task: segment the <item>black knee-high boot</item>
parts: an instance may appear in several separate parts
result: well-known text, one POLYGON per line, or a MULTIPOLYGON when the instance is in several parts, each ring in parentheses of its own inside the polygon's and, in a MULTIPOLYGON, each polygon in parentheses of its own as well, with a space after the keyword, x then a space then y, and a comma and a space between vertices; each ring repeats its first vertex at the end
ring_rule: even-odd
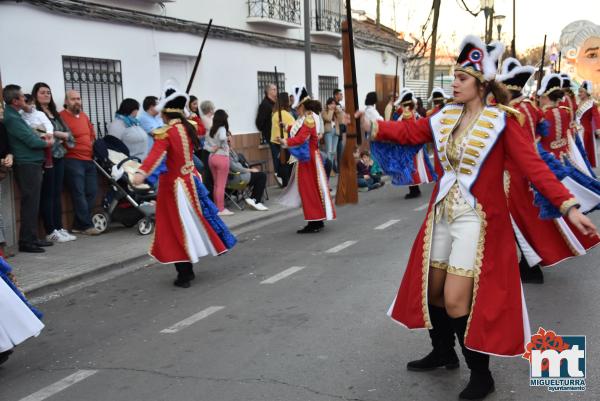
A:
POLYGON ((495 390, 494 382, 489 367, 489 355, 467 349, 464 344, 464 337, 467 325, 468 315, 458 318, 453 318, 452 320, 457 337, 467 364, 471 372, 469 381, 467 385, 459 395, 459 399, 472 400, 478 400, 484 398, 495 390))
POLYGON ((177 278, 174 282, 174 285, 179 287, 186 288, 190 287, 190 281, 194 279, 195 275, 193 271, 193 267, 192 263, 188 262, 179 262, 175 263, 175 267, 178 274, 177 278))
POLYGON ((459 361, 456 353, 454 349, 455 342, 454 331, 451 319, 447 314, 445 308, 436 306, 429 304, 429 314, 433 328, 428 331, 432 342, 433 349, 428 355, 421 359, 408 362, 407 369, 413 371, 426 371, 435 369, 439 367, 446 367, 446 369, 455 369, 459 367, 459 361))

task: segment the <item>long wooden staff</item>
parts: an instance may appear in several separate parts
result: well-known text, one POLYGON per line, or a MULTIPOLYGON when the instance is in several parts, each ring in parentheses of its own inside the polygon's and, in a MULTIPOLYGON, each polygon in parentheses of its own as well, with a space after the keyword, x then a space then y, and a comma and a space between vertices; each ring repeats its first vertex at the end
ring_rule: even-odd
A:
POLYGON ((338 160, 339 168, 339 172, 338 185, 336 195, 336 205, 343 205, 349 203, 355 204, 358 203, 358 189, 356 165, 353 154, 357 144, 361 144, 361 136, 358 134, 360 123, 353 117, 358 109, 358 105, 354 48, 352 24, 351 1, 346 0, 346 20, 342 22, 342 47, 344 79, 344 92, 346 113, 352 116, 350 121, 346 128, 346 142, 341 162, 338 160))
POLYGON ((544 74, 543 68, 544 68, 545 59, 546 45, 546 41, 547 35, 545 35, 544 38, 543 46, 542 50, 541 63, 539 68, 538 75, 537 85, 536 94, 540 90, 541 86, 541 82, 544 74))
POLYGON ((203 50, 210 30, 212 25, 212 18, 211 18, 207 26, 203 39, 199 52, 197 57, 187 86, 186 92, 188 95, 190 91, 196 74, 199 63, 201 59, 203 50))
MULTIPOLYGON (((279 129, 280 139, 284 139, 284 129, 282 123, 283 123, 282 118, 282 112, 280 99, 280 95, 278 77, 277 67, 275 66, 274 71, 275 69, 275 83, 277 95, 277 101, 276 99, 278 117, 279 121, 279 129)), ((286 152, 282 145, 280 148, 279 159, 281 164, 285 166, 286 160, 286 152)))

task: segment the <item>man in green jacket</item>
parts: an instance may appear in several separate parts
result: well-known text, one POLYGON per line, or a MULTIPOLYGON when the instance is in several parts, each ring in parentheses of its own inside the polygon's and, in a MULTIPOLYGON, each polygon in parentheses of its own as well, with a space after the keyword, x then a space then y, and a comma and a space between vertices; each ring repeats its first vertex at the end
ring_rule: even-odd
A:
POLYGON ((25 97, 20 87, 16 85, 6 85, 3 90, 3 95, 6 105, 4 115, 4 124, 8 134, 9 147, 14 157, 14 174, 21 194, 20 209, 19 251, 39 253, 44 252, 43 246, 51 246, 53 242, 37 239, 37 226, 41 187, 42 183, 42 166, 44 159, 43 149, 52 145, 54 141, 52 136, 42 138, 28 126, 19 113, 25 106, 25 97))

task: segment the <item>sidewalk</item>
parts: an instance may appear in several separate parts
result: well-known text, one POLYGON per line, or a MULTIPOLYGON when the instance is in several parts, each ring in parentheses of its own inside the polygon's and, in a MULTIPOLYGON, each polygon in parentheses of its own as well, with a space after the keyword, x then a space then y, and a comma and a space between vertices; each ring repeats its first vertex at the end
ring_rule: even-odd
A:
MULTIPOLYGON (((147 254, 153 235, 141 236, 135 227, 127 228, 118 223, 114 223, 105 234, 92 237, 79 235, 77 240, 48 247, 44 254, 19 253, 8 261, 13 268, 20 286, 25 293, 40 293, 50 289, 91 276, 133 264, 140 266, 155 263, 147 254)), ((276 200, 282 190, 276 187, 268 188, 269 200, 263 202, 270 210, 263 212, 251 210, 250 208, 240 211, 234 207, 229 208, 236 214, 222 218, 233 232, 259 222, 263 223, 282 215, 300 213, 300 209, 290 209, 277 204, 276 200)))

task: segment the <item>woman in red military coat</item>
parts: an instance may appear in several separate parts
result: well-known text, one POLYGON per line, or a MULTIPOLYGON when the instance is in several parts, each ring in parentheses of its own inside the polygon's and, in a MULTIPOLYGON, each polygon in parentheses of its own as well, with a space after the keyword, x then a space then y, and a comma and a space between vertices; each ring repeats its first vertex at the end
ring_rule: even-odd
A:
POLYGON ((600 115, 597 104, 592 97, 592 85, 591 81, 584 81, 578 91, 580 102, 575 113, 575 119, 577 124, 580 128, 580 132, 588 159, 592 168, 599 167, 597 151, 597 137, 600 136, 600 115))
POLYGON ((318 115, 321 107, 319 102, 310 99, 305 89, 301 88, 295 95, 295 107, 300 117, 291 128, 288 139, 281 139, 282 146, 289 148, 291 154, 297 161, 295 168, 296 177, 291 180, 283 197, 292 198, 299 196, 307 225, 296 232, 301 234, 318 232, 323 229, 325 220, 335 220, 336 212, 329 191, 328 179, 318 146, 319 138, 317 133, 318 115))
POLYGON ((429 370, 444 366, 450 369, 458 367, 458 360, 454 350, 454 332, 457 337, 471 374, 468 386, 458 395, 462 399, 481 399, 494 390, 494 381, 489 370, 489 355, 522 356, 531 337, 523 293, 518 273, 516 248, 503 186, 504 161, 509 157, 528 175, 533 184, 583 232, 597 235, 595 227, 576 207, 576 202, 525 140, 519 112, 501 104, 507 101, 507 95, 495 80, 496 62, 504 47, 498 42, 486 45, 478 37, 468 36, 461 45, 452 87, 455 103, 448 104, 434 116, 416 121, 381 122, 372 123, 371 131, 377 141, 391 141, 412 148, 416 145, 432 142, 435 148, 435 162, 438 175, 425 220, 414 243, 399 291, 389 311, 392 319, 412 329, 428 328, 434 350, 424 358, 407 364, 408 370, 429 370), (499 105, 486 104, 487 95, 493 95, 499 105))
POLYGON ((187 289, 194 277, 192 264, 197 262, 199 258, 208 255, 219 255, 232 248, 236 240, 218 216, 218 210, 208 197, 208 193, 193 162, 193 152, 199 145, 197 130, 184 116, 184 108, 188 100, 187 94, 180 93, 174 88, 167 88, 165 95, 157 107, 161 110, 165 126, 153 131, 155 142, 150 152, 136 173, 133 185, 141 183, 166 159, 166 171, 159 176, 159 187, 156 206, 156 228, 149 254, 159 262, 165 264, 174 263, 178 274, 174 284, 187 289))
MULTIPOLYGON (((540 208, 536 206, 531 184, 525 173, 519 169, 516 163, 510 158, 506 160, 505 188, 511 219, 519 247, 522 253, 522 259, 520 265, 521 278, 523 282, 543 283, 543 274, 540 266, 547 267, 552 266, 572 257, 583 255, 591 248, 600 242, 599 238, 582 235, 564 217, 557 217, 553 219, 540 219, 540 208)), ((512 99, 508 105, 519 111, 523 118, 523 133, 531 148, 537 151, 536 140, 538 132, 547 136, 548 123, 543 121, 543 112, 530 100, 522 95, 522 89, 535 71, 533 66, 521 66, 520 62, 513 58, 506 58, 502 66, 502 75, 498 76, 497 80, 504 83, 511 93, 512 99)))

